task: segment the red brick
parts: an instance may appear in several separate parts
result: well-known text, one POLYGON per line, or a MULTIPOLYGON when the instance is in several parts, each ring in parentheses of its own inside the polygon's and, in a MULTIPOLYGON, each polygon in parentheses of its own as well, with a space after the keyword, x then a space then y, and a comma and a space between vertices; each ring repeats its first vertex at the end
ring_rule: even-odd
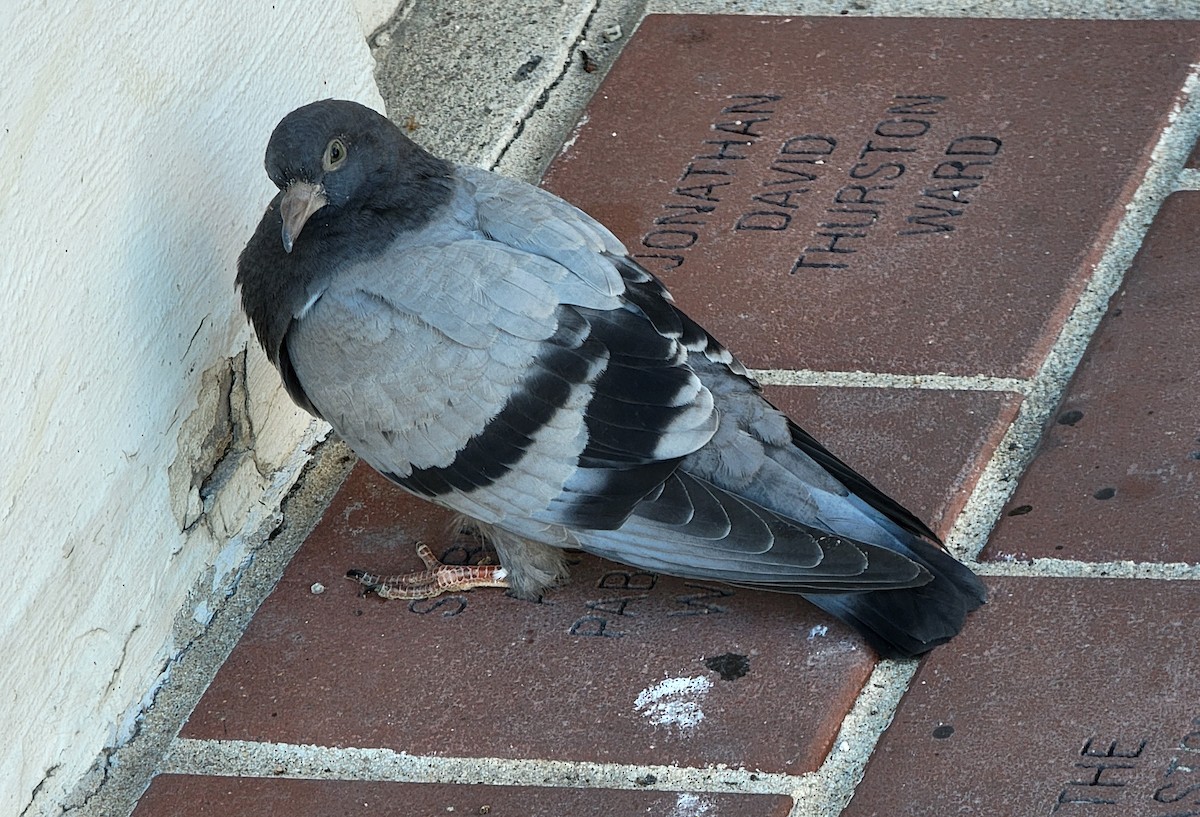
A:
POLYGON ((1045 817, 1188 816, 1200 807, 1200 675, 1194 646, 1200 638, 1196 583, 1179 581, 990 578, 992 597, 949 648, 937 649, 921 666, 884 736, 844 817, 940 817, 951 814, 1045 817))
MULTIPOLYGON (((776 772, 806 772, 819 766, 875 660, 852 632, 796 598, 665 578, 634 576, 618 565, 582 556, 569 586, 550 592, 540 606, 486 590, 412 604, 359 597, 343 575, 349 566, 401 571, 419 567, 411 548, 418 538, 443 548, 447 515, 400 492, 361 465, 347 482, 198 705, 183 733, 190 738, 231 738, 340 746, 383 746, 414 753, 729 766, 776 772), (682 709, 696 706, 705 719, 691 729, 653 724, 652 704, 637 708, 638 696, 670 678, 700 678, 708 691, 675 699, 682 709), (706 662, 744 655, 749 672, 727 681, 706 662), (328 587, 320 596, 309 592, 314 581, 328 587)), ((1016 401, 994 394, 773 388, 770 396, 822 435, 839 454, 923 509, 952 508, 990 452, 989 442, 1016 401)))
POLYGON ((584 124, 547 173, 545 185, 605 222, 671 287, 683 307, 755 367, 1030 376, 1037 370, 1136 187, 1191 65, 1200 60, 1200 24, 1184 21, 1157 22, 649 16, 587 108, 584 124), (957 199, 952 191, 955 162, 970 162, 957 199), (837 252, 808 252, 839 233, 837 252), (800 258, 843 267, 795 267, 800 258), (866 192, 853 186, 889 184, 866 192), (858 205, 859 196, 884 203, 858 205), (821 227, 856 222, 864 227, 821 227))
POLYGON ((1092 341, 1035 458, 996 527, 983 556, 990 559, 1042 557, 1050 556, 1083 560, 1200 561, 1200 426, 1200 249, 1200 193, 1180 193, 1169 197, 1092 341))

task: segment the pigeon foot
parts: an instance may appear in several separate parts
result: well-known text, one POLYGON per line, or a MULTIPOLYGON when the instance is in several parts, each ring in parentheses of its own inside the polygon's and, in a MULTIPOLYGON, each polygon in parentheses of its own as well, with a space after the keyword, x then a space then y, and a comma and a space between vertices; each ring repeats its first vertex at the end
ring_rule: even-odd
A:
POLYGON ((365 593, 373 593, 384 599, 409 600, 429 599, 448 592, 459 592, 480 587, 508 588, 507 571, 499 565, 447 565, 440 561, 424 543, 417 545, 417 554, 425 564, 426 570, 406 574, 380 575, 357 569, 349 570, 346 576, 363 586, 365 593))

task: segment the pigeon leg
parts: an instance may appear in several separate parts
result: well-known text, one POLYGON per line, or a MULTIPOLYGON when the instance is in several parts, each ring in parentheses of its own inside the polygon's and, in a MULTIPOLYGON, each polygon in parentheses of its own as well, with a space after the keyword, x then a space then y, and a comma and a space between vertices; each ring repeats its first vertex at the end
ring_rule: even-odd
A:
POLYGON ((447 592, 458 592, 480 587, 508 588, 507 572, 503 567, 495 565, 447 565, 438 560, 425 544, 417 544, 417 553, 426 566, 426 570, 406 574, 388 575, 372 574, 362 570, 349 570, 346 576, 364 586, 366 592, 372 592, 385 599, 415 600, 432 598, 447 592))

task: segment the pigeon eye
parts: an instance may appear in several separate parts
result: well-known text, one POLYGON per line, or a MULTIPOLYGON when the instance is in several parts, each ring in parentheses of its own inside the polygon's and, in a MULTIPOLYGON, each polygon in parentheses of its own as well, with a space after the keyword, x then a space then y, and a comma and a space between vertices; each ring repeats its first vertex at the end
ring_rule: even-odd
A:
POLYGON ((322 162, 323 166, 326 171, 336 170, 345 160, 347 151, 343 142, 339 139, 335 138, 329 142, 325 151, 322 162))

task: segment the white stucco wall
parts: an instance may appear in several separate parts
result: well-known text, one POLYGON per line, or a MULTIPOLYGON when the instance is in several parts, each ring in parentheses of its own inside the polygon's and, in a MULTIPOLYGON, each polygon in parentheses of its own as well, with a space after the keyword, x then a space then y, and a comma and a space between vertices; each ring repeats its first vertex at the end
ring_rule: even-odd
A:
POLYGON ((155 4, 95 0, 63 5, 7 0, 0 11, 6 46, 0 54, 0 393, 3 397, 0 480, 0 736, 0 814, 51 814, 105 746, 121 741, 176 649, 171 624, 182 609, 204 619, 210 602, 188 592, 202 577, 219 590, 244 559, 252 534, 273 513, 313 434, 308 418, 292 408, 255 347, 242 359, 249 336, 232 288, 236 257, 273 192, 261 166, 269 131, 285 112, 315 98, 341 95, 381 107, 358 14, 349 0, 318 3, 211 3, 194 0, 155 4))
POLYGON ((377 29, 391 18, 398 8, 406 3, 411 6, 414 0, 354 0, 354 5, 358 14, 364 36, 369 37, 377 29))

